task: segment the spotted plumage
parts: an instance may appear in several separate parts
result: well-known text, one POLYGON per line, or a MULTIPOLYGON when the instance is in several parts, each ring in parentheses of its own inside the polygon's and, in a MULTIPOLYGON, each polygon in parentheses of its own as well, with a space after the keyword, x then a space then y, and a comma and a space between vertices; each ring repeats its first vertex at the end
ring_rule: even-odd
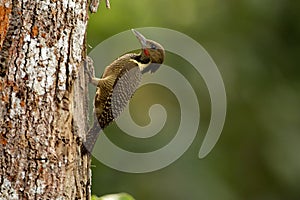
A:
POLYGON ((137 31, 133 30, 134 33, 142 45, 142 51, 138 54, 125 54, 106 67, 105 71, 100 79, 92 77, 91 82, 98 87, 97 88, 94 103, 94 111, 96 119, 93 126, 89 131, 86 139, 85 146, 88 151, 92 151, 100 130, 106 127, 121 114, 139 85, 143 74, 147 72, 155 72, 163 62, 165 53, 163 47, 156 42, 147 39, 137 31))

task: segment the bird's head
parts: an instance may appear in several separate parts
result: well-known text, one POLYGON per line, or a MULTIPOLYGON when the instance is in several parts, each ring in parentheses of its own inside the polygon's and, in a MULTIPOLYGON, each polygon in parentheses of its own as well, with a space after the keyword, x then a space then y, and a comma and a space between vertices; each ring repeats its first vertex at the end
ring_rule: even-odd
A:
POLYGON ((155 72, 163 62, 164 61, 165 53, 164 48, 160 44, 156 42, 145 38, 142 34, 137 31, 133 29, 132 30, 132 31, 135 35, 139 41, 142 47, 142 51, 141 54, 143 58, 150 59, 151 64, 152 65, 146 68, 143 73, 148 71, 153 72, 155 72))

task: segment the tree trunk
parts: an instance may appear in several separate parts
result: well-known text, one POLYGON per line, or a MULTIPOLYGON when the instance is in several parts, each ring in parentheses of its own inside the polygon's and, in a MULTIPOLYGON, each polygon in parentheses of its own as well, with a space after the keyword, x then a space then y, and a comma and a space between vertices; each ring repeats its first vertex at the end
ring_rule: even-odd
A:
POLYGON ((87 88, 82 66, 86 53, 85 40, 88 15, 87 0, 0 0, 0 127, 0 199, 88 199, 90 195, 90 179, 88 165, 90 161, 87 156, 81 154, 81 145, 84 139, 87 128, 86 118, 87 114, 87 88))

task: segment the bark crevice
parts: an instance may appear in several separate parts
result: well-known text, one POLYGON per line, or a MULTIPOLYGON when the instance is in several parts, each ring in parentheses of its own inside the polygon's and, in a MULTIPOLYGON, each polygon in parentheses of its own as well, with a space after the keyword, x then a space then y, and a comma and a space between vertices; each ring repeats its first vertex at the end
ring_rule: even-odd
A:
POLYGON ((0 199, 86 199, 90 194, 87 189, 90 177, 87 169, 89 160, 86 155, 81 154, 81 146, 88 128, 86 122, 87 110, 87 90, 84 71, 82 66, 86 51, 84 42, 87 20, 87 0, 59 0, 53 1, 13 0, 10 6, 12 10, 9 14, 9 26, 4 40, 0 37, 2 44, 0 59, 0 112, 1 116, 0 123, 0 199), (63 16, 63 21, 59 18, 63 16))

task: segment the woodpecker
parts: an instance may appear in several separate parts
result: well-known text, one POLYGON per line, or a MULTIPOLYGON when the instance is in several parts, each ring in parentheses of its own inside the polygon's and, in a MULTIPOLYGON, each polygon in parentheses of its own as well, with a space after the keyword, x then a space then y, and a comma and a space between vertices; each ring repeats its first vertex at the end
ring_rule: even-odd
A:
POLYGON ((137 54, 133 53, 126 54, 120 57, 107 66, 101 78, 95 78, 93 74, 94 72, 90 70, 90 82, 97 87, 94 102, 94 124, 88 132, 84 145, 86 150, 91 153, 100 132, 119 116, 128 103, 130 99, 139 85, 143 74, 148 72, 153 73, 157 70, 164 61, 165 53, 164 48, 157 42, 147 39, 140 33, 132 28, 132 31, 139 41, 141 45, 141 52, 137 54))

